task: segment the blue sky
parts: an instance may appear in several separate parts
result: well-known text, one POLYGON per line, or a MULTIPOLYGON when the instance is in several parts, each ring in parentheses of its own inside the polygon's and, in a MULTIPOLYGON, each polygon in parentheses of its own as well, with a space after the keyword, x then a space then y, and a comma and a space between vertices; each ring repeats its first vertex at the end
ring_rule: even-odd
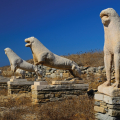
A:
POLYGON ((100 19, 99 15, 102 10, 108 8, 114 8, 120 16, 120 1, 118 0, 0 0, 0 67, 2 66, 9 65, 9 61, 7 57, 4 52, 4 49, 8 47, 12 49, 15 53, 23 59, 25 60, 32 59, 32 53, 30 49, 30 48, 25 47, 25 44, 24 39, 33 36, 40 40, 49 50, 56 54, 61 55, 73 54, 81 51, 85 52, 91 50, 99 49, 101 50, 103 49, 104 41, 104 33, 103 26, 100 19))

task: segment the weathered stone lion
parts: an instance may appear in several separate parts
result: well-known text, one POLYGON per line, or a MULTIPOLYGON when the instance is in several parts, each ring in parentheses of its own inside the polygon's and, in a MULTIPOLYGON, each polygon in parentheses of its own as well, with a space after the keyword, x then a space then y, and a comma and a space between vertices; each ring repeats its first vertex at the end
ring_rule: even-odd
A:
POLYGON ((22 77, 23 78, 25 78, 25 70, 19 69, 19 67, 16 71, 16 73, 20 74, 22 77))
MULTIPOLYGON (((114 87, 119 88, 120 86, 120 67, 119 69, 120 65, 119 63, 120 57, 120 18, 116 11, 112 8, 107 8, 109 9, 102 10, 100 14, 101 19, 104 26, 105 39, 104 48, 104 60, 106 72, 107 80, 105 83, 98 87, 99 92, 103 91, 103 87, 101 86, 110 86, 111 84, 111 70, 112 62, 114 59, 115 73, 115 78, 116 82, 111 86, 114 87)), ((107 92, 109 92, 108 90, 107 92)))
POLYGON ((30 47, 32 51, 34 63, 36 65, 40 64, 50 67, 59 69, 68 70, 69 70, 71 74, 75 77, 79 77, 80 79, 81 70, 80 72, 80 67, 74 62, 68 59, 57 55, 53 53, 44 46, 39 40, 34 37, 30 37, 30 38, 25 39, 25 42, 28 43, 24 46, 29 47, 30 47))
POLYGON ((38 71, 38 74, 41 78, 42 76, 42 71, 41 70, 37 68, 37 66, 31 64, 20 58, 14 51, 9 48, 5 48, 7 49, 4 49, 5 53, 7 56, 10 62, 11 67, 11 71, 15 73, 17 69, 18 68, 19 68, 26 71, 32 72, 36 72, 37 73, 38 71))

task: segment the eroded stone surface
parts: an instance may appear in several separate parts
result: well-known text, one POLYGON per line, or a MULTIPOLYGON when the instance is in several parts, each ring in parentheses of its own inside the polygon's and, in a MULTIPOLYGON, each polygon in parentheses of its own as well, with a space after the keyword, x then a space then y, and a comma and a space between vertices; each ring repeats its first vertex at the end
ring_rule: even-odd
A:
POLYGON ((108 95, 112 95, 112 97, 114 93, 115 95, 117 90, 117 94, 120 94, 118 91, 120 91, 115 89, 115 92, 113 89, 115 88, 109 87, 111 88, 106 88, 107 86, 111 86, 111 75, 112 64, 111 64, 114 59, 115 73, 115 81, 116 81, 112 86, 118 88, 120 88, 120 78, 119 69, 120 71, 119 65, 120 67, 119 59, 120 43, 120 18, 116 11, 112 8, 107 8, 109 9, 102 10, 100 14, 101 19, 104 27, 105 38, 104 51, 104 59, 105 67, 106 71, 107 81, 100 86, 98 87, 98 91, 104 93, 108 95))
POLYGON ((98 91, 107 95, 115 97, 120 96, 120 88, 117 88, 112 86, 108 86, 101 84, 103 85, 98 86, 98 91))
POLYGON ((24 80, 25 76, 25 70, 19 69, 19 67, 16 71, 16 73, 19 73, 22 77, 24 80))
POLYGON ((105 113, 106 113, 105 109, 103 107, 95 106, 94 105, 94 110, 98 112, 105 113))
POLYGON ((119 109, 120 111, 120 105, 117 104, 116 106, 116 104, 112 105, 111 104, 107 104, 107 107, 111 109, 119 109))
POLYGON ((35 80, 34 85, 48 85, 47 81, 40 81, 36 82, 35 80))
POLYGON ((96 115, 97 120, 120 120, 120 117, 112 117, 107 114, 98 113, 94 114, 96 115))
POLYGON ((96 119, 99 120, 119 120, 120 118, 120 97, 113 97, 106 95, 102 93, 96 93, 94 99, 95 97, 95 104, 94 108, 95 112, 98 112, 94 115, 96 115, 96 119))
POLYGON ((44 89, 44 87, 45 87, 48 85, 44 86, 46 85, 41 85, 42 88, 43 86, 43 89, 39 90, 41 89, 37 89, 33 88, 32 91, 32 102, 33 104, 37 104, 52 101, 50 102, 54 101, 58 101, 63 100, 67 98, 68 99, 72 99, 70 98, 76 97, 80 95, 84 95, 85 94, 87 90, 86 91, 83 89, 57 89, 53 88, 55 89, 49 89, 51 88, 44 89))
POLYGON ((120 110, 110 109, 109 110, 107 114, 111 116, 120 116, 120 110))
POLYGON ((7 82, 8 90, 8 91, 9 96, 11 94, 15 94, 29 92, 31 91, 31 85, 35 84, 34 83, 33 81, 28 81, 25 79, 9 79, 11 80, 7 82))
POLYGON ((120 97, 112 97, 104 94, 96 93, 94 97, 95 100, 99 100, 109 104, 120 104, 120 97))
POLYGON ((52 81, 52 85, 60 85, 69 84, 73 84, 75 82, 73 81, 52 81))
POLYGON ((34 85, 30 88, 37 90, 58 90, 71 89, 75 89, 88 90, 89 85, 87 84, 69 84, 65 85, 34 85))
POLYGON ((41 69, 37 68, 38 67, 34 65, 27 62, 19 57, 12 49, 8 48, 7 48, 3 50, 5 51, 5 53, 7 56, 10 62, 11 70, 14 74, 15 73, 17 69, 18 68, 19 68, 26 71, 34 72, 38 73, 39 76, 42 77, 42 73, 41 69))
POLYGON ((44 46, 39 40, 34 37, 30 37, 30 38, 25 39, 25 42, 28 43, 24 46, 29 47, 30 47, 32 51, 34 63, 36 65, 42 64, 43 65, 54 68, 66 70, 69 70, 71 74, 75 77, 79 77, 80 79, 81 72, 80 67, 74 62, 68 59, 57 55, 53 53, 44 46))
POLYGON ((97 93, 96 93, 94 97, 95 100, 103 100, 104 96, 103 94, 97 93))

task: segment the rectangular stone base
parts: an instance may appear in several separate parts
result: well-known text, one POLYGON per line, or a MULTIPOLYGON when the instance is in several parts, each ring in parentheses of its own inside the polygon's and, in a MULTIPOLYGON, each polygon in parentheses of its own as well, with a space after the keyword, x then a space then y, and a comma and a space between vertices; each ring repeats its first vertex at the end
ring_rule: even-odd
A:
POLYGON ((84 84, 84 81, 80 80, 73 80, 75 79, 68 81, 52 81, 52 85, 61 85, 74 84, 84 84))
POLYGON ((34 85, 48 85, 47 81, 36 81, 35 80, 34 85))
POLYGON ((34 90, 63 90, 70 89, 74 89, 87 90, 89 85, 87 84, 74 84, 60 85, 34 85, 36 84, 32 85, 31 89, 32 88, 33 89, 34 87, 34 90))
POLYGON ((106 86, 103 84, 99 86, 98 85, 98 90, 99 92, 113 97, 117 97, 120 96, 120 88, 118 88, 111 86, 106 86))
POLYGON ((2 77, 0 80, 0 89, 8 89, 7 82, 11 80, 8 78, 2 77))
POLYGON ((89 86, 87 85, 89 84, 75 84, 59 85, 49 85, 41 83, 40 84, 42 85, 38 85, 38 83, 34 82, 34 85, 31 86, 32 92, 32 102, 33 104, 37 104, 52 101, 50 102, 54 101, 57 101, 62 100, 66 98, 74 96, 83 95, 87 92, 89 86))
POLYGON ((112 117, 107 114, 97 113, 96 112, 95 116, 97 120, 120 120, 120 116, 116 117, 112 117))
POLYGON ((9 79, 11 80, 7 82, 8 88, 8 94, 11 95, 9 94, 14 94, 26 92, 30 92, 31 90, 31 85, 35 84, 34 83, 33 81, 27 81, 27 79, 9 79))
POLYGON ((52 81, 52 85, 62 85, 69 84, 73 84, 75 82, 73 81, 52 81))
POLYGON ((94 97, 95 101, 96 100, 102 101, 108 104, 114 104, 112 105, 120 104, 120 96, 118 97, 113 97, 106 95, 102 93, 96 93, 94 97))
POLYGON ((27 79, 10 79, 10 82, 27 82, 27 79))
POLYGON ((102 93, 95 93, 94 100, 95 98, 95 104, 94 109, 96 112, 96 116, 98 120, 120 120, 120 119, 117 118, 120 118, 120 96, 116 97, 112 97, 104 94, 102 93))

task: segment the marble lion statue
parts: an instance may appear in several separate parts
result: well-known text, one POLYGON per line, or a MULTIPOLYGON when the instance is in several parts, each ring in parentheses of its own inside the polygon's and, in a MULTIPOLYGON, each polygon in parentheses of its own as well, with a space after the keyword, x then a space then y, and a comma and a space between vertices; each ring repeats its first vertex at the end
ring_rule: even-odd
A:
POLYGON ((36 75, 37 73, 39 77, 42 77, 42 70, 38 68, 36 68, 38 67, 34 65, 27 62, 19 57, 12 49, 8 48, 4 49, 5 53, 7 56, 10 62, 11 70, 14 74, 18 68, 19 68, 26 71, 32 72, 36 72, 36 75))
POLYGON ((25 73, 26 71, 18 68, 16 71, 16 73, 20 74, 22 77, 23 78, 25 78, 25 73))
POLYGON ((53 68, 61 69, 65 70, 69 70, 72 75, 77 78, 80 78, 81 72, 80 67, 74 62, 68 59, 57 55, 53 53, 44 46, 39 40, 34 37, 30 37, 30 38, 25 39, 25 42, 28 43, 24 46, 29 47, 30 47, 32 51, 34 63, 36 65, 40 64, 53 68))
MULTIPOLYGON (((101 11, 100 16, 101 19, 104 27, 105 42, 104 43, 104 61, 106 72, 107 81, 104 83, 102 84, 105 86, 111 86, 111 73, 112 61, 114 61, 115 73, 115 81, 116 81, 112 86, 112 87, 119 88, 120 88, 120 62, 119 64, 120 56, 120 18, 116 11, 112 8, 108 8, 106 9, 101 11)), ((99 92, 100 91, 100 87, 98 87, 99 92)))

